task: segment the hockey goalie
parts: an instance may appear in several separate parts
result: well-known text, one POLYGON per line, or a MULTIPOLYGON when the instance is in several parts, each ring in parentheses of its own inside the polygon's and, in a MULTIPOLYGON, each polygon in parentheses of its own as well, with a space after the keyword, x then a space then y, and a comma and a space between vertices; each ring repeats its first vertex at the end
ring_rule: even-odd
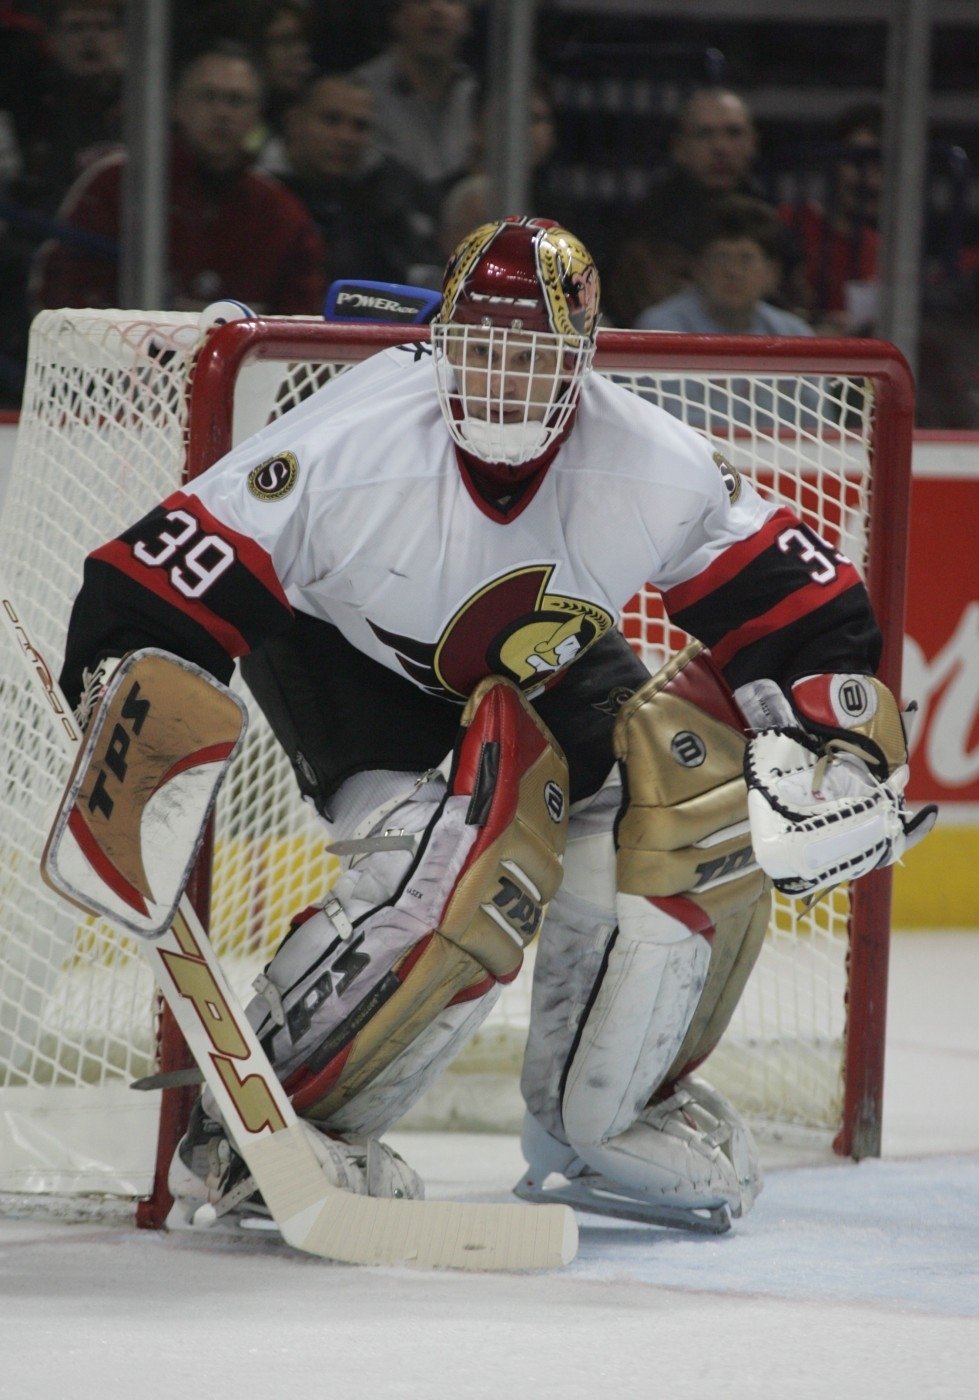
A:
MULTIPOLYGON (((146 819, 143 864, 122 841, 100 876, 128 871, 115 896, 153 884, 151 853, 166 831, 182 833, 160 909, 180 884, 211 789, 182 804, 180 785, 194 766, 177 723, 193 713, 191 751, 230 753, 231 733, 209 733, 187 686, 211 685, 219 696, 237 664, 292 763, 300 792, 321 813, 343 872, 324 902, 297 914, 256 983, 248 1014, 332 1181, 355 1193, 418 1196, 421 1182, 381 1140, 477 1029, 537 938, 530 1027, 520 1086, 526 1103, 522 1197, 566 1200, 587 1211, 719 1232, 751 1207, 762 1181, 749 1127, 700 1072, 736 1007, 765 933, 772 885, 807 895, 896 860, 934 819, 906 811, 907 745, 899 702, 876 678, 880 635, 857 569, 789 511, 761 498, 699 433, 591 369, 600 312, 598 270, 576 236, 544 219, 518 218, 478 227, 451 256, 431 337, 377 353, 324 387, 90 555, 72 613, 62 683, 95 734, 124 691, 112 680, 149 656, 174 660, 158 704, 173 719, 164 763, 181 821, 146 819), (616 626, 623 605, 648 582, 660 590, 672 620, 697 640, 650 676, 616 626)), ((223 1215, 257 1208, 255 1187, 205 1092, 171 1166, 176 1212, 189 1218, 203 1201, 223 1215)), ((67 882, 93 880, 67 816, 52 841, 51 862, 67 882)))

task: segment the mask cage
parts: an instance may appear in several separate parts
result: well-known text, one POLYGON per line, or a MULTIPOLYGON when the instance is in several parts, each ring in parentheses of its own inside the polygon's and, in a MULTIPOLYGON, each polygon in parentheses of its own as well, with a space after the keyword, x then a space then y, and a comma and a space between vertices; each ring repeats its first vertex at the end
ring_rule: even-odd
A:
POLYGON ((539 456, 561 435, 576 405, 584 375, 591 366, 595 346, 588 341, 514 327, 436 321, 431 332, 438 397, 450 435, 459 446, 482 461, 518 466, 539 456))

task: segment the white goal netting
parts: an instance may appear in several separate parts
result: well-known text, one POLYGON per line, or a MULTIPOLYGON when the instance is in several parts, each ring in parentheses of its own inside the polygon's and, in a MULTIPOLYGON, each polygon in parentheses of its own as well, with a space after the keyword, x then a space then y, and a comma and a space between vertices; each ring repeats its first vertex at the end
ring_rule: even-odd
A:
MULTIPOLYGON (((148 1194, 152 1186, 160 1094, 127 1087, 156 1065, 157 1013, 148 974, 125 936, 63 904, 38 878, 38 857, 67 772, 54 711, 20 664, 14 631, 8 626, 1 637, 0 737, 3 802, 0 808, 0 1192, 148 1194)), ((7 621, 17 618, 55 674, 61 663, 68 615, 86 553, 128 525, 176 486, 184 470, 188 432, 188 382, 200 340, 196 315, 66 310, 44 313, 35 321, 15 462, 0 521, 0 554, 7 621)), ((793 370, 789 350, 760 345, 756 361, 727 367, 657 355, 672 336, 604 333, 604 370, 701 428, 705 425, 734 466, 783 499, 863 568, 866 564, 879 418, 872 367, 793 370)), ((841 1125, 850 902, 843 889, 807 914, 795 903, 779 902, 757 969, 707 1075, 755 1120, 831 1133, 841 1125)), ((260 715, 253 714, 247 745, 222 791, 214 836, 211 935, 232 982, 243 994, 298 910, 322 896, 335 876, 324 829, 298 797, 290 769, 260 715)), ((411 1115, 415 1126, 516 1127, 520 1112, 517 1079, 529 1005, 529 966, 505 996, 475 1043, 411 1115)), ((234 382, 234 438, 254 430, 362 354, 324 323, 306 322, 303 353, 268 321, 260 358, 249 360, 234 382)), ((637 597, 624 618, 624 629, 652 666, 687 639, 664 625, 653 593, 637 597)), ((196 397, 194 432, 206 435, 221 405, 196 397)))

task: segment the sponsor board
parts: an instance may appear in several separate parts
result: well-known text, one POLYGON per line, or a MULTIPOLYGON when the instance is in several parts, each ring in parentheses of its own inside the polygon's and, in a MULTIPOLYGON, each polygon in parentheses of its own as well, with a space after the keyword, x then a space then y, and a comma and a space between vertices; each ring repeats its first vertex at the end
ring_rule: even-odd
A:
POLYGON ((911 777, 907 794, 913 807, 932 800, 941 806, 936 830, 895 870, 893 920, 896 927, 979 927, 979 887, 975 878, 979 860, 979 553, 975 543, 979 520, 979 440, 971 442, 971 452, 963 452, 964 443, 950 444, 948 476, 942 470, 944 443, 917 447, 911 505, 911 527, 903 666, 903 697, 918 701, 919 712, 911 743, 911 777))

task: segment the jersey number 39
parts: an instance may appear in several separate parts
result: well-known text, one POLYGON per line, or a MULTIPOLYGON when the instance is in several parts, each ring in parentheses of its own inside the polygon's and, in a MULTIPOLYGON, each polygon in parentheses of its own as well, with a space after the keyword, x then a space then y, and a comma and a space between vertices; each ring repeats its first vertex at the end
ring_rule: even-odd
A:
POLYGON ((174 531, 163 528, 153 542, 138 541, 133 548, 134 556, 143 564, 152 567, 169 567, 169 577, 175 589, 188 598, 201 598, 235 560, 234 550, 228 542, 218 536, 201 532, 198 521, 186 511, 176 509, 167 513, 166 519, 177 527, 174 531))

